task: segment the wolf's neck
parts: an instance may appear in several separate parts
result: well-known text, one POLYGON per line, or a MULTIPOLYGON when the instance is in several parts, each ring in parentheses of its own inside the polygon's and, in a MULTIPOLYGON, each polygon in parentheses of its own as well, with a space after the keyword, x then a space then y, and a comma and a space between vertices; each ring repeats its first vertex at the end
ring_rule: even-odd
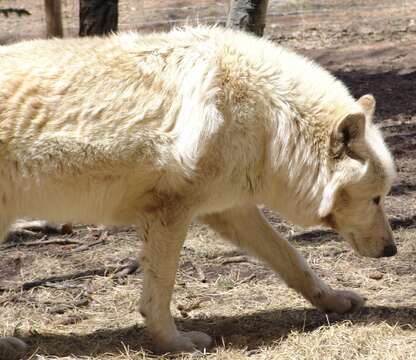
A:
POLYGON ((318 210, 324 188, 328 181, 330 175, 328 171, 326 156, 326 143, 323 139, 317 140, 315 127, 292 118, 282 115, 276 125, 276 129, 269 148, 270 157, 269 161, 271 174, 268 191, 271 195, 265 200, 267 205, 278 211, 289 220, 301 226, 311 226, 319 223, 318 210))

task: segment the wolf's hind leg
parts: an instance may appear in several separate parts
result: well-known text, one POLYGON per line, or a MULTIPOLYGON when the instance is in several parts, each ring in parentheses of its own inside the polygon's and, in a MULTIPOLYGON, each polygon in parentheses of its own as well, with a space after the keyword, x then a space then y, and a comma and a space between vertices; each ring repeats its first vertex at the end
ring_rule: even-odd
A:
MULTIPOLYGON (((23 341, 17 338, 13 337, 0 337, 0 359, 17 360, 23 358, 24 353, 25 354, 28 347, 23 341)), ((10 226, 14 219, 7 215, 7 213, 4 208, 0 217, 0 244, 6 240, 7 236, 10 226)), ((0 259, 0 267, 3 265, 0 259)))

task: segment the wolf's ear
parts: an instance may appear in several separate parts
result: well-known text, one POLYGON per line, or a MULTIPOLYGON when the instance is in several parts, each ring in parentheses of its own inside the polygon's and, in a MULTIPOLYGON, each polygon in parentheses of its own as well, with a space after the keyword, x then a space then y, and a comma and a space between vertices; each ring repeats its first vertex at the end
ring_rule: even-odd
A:
POLYGON ((339 178, 335 177, 326 185, 326 186, 324 190, 321 202, 318 210, 318 214, 320 218, 324 218, 330 214, 334 206, 337 195, 340 188, 341 182, 339 178))
POLYGON ((356 102, 360 105, 368 119, 371 120, 373 116, 375 111, 376 101, 373 95, 369 94, 367 94, 360 97, 356 102))
POLYGON ((351 144, 364 138, 365 127, 365 123, 366 119, 364 113, 353 113, 347 115, 340 121, 335 130, 335 134, 337 139, 343 143, 343 145, 347 146, 351 144))

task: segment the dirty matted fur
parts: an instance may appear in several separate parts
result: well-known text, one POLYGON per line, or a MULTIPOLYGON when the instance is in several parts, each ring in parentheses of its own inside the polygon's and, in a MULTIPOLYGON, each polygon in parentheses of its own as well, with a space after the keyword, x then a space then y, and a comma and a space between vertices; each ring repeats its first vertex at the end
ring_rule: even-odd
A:
POLYGON ((394 177, 393 161, 379 131, 371 121, 376 103, 370 94, 355 100, 343 84, 313 62, 264 40, 231 30, 201 27, 174 30, 169 33, 148 35, 129 33, 103 38, 33 41, 0 48, 0 238, 17 218, 34 217, 58 222, 67 221, 116 225, 134 224, 143 243, 141 261, 144 271, 144 287, 141 300, 141 313, 145 316, 148 330, 161 351, 189 351, 210 346, 210 336, 199 332, 178 332, 169 309, 179 254, 190 222, 196 218, 210 225, 228 240, 246 248, 269 264, 289 285, 322 310, 342 313, 354 310, 364 302, 355 292, 333 290, 314 274, 300 254, 267 223, 256 205, 265 204, 296 224, 303 226, 326 225, 338 231, 360 254, 371 257, 390 256, 396 252, 390 227, 383 210, 383 202, 394 177))

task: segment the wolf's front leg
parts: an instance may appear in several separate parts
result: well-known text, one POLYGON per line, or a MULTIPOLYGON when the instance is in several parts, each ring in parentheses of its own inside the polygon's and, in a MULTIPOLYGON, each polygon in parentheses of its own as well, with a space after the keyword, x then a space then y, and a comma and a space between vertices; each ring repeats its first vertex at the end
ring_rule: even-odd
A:
POLYGON ((155 217, 137 229, 143 240, 143 245, 141 257, 141 262, 144 272, 144 281, 140 309, 141 314, 145 317, 147 328, 155 343, 158 352, 180 352, 208 348, 211 343, 211 337, 201 332, 179 332, 176 327, 170 311, 170 305, 177 267, 180 252, 186 233, 188 223, 169 225, 155 217))
POLYGON ((326 312, 344 313, 354 311, 363 305, 365 300, 357 294, 347 291, 333 290, 315 274, 298 251, 272 228, 256 205, 231 209, 224 212, 203 217, 201 220, 209 225, 230 241, 247 249, 269 264, 285 281, 291 287, 300 293, 316 307, 326 312))

